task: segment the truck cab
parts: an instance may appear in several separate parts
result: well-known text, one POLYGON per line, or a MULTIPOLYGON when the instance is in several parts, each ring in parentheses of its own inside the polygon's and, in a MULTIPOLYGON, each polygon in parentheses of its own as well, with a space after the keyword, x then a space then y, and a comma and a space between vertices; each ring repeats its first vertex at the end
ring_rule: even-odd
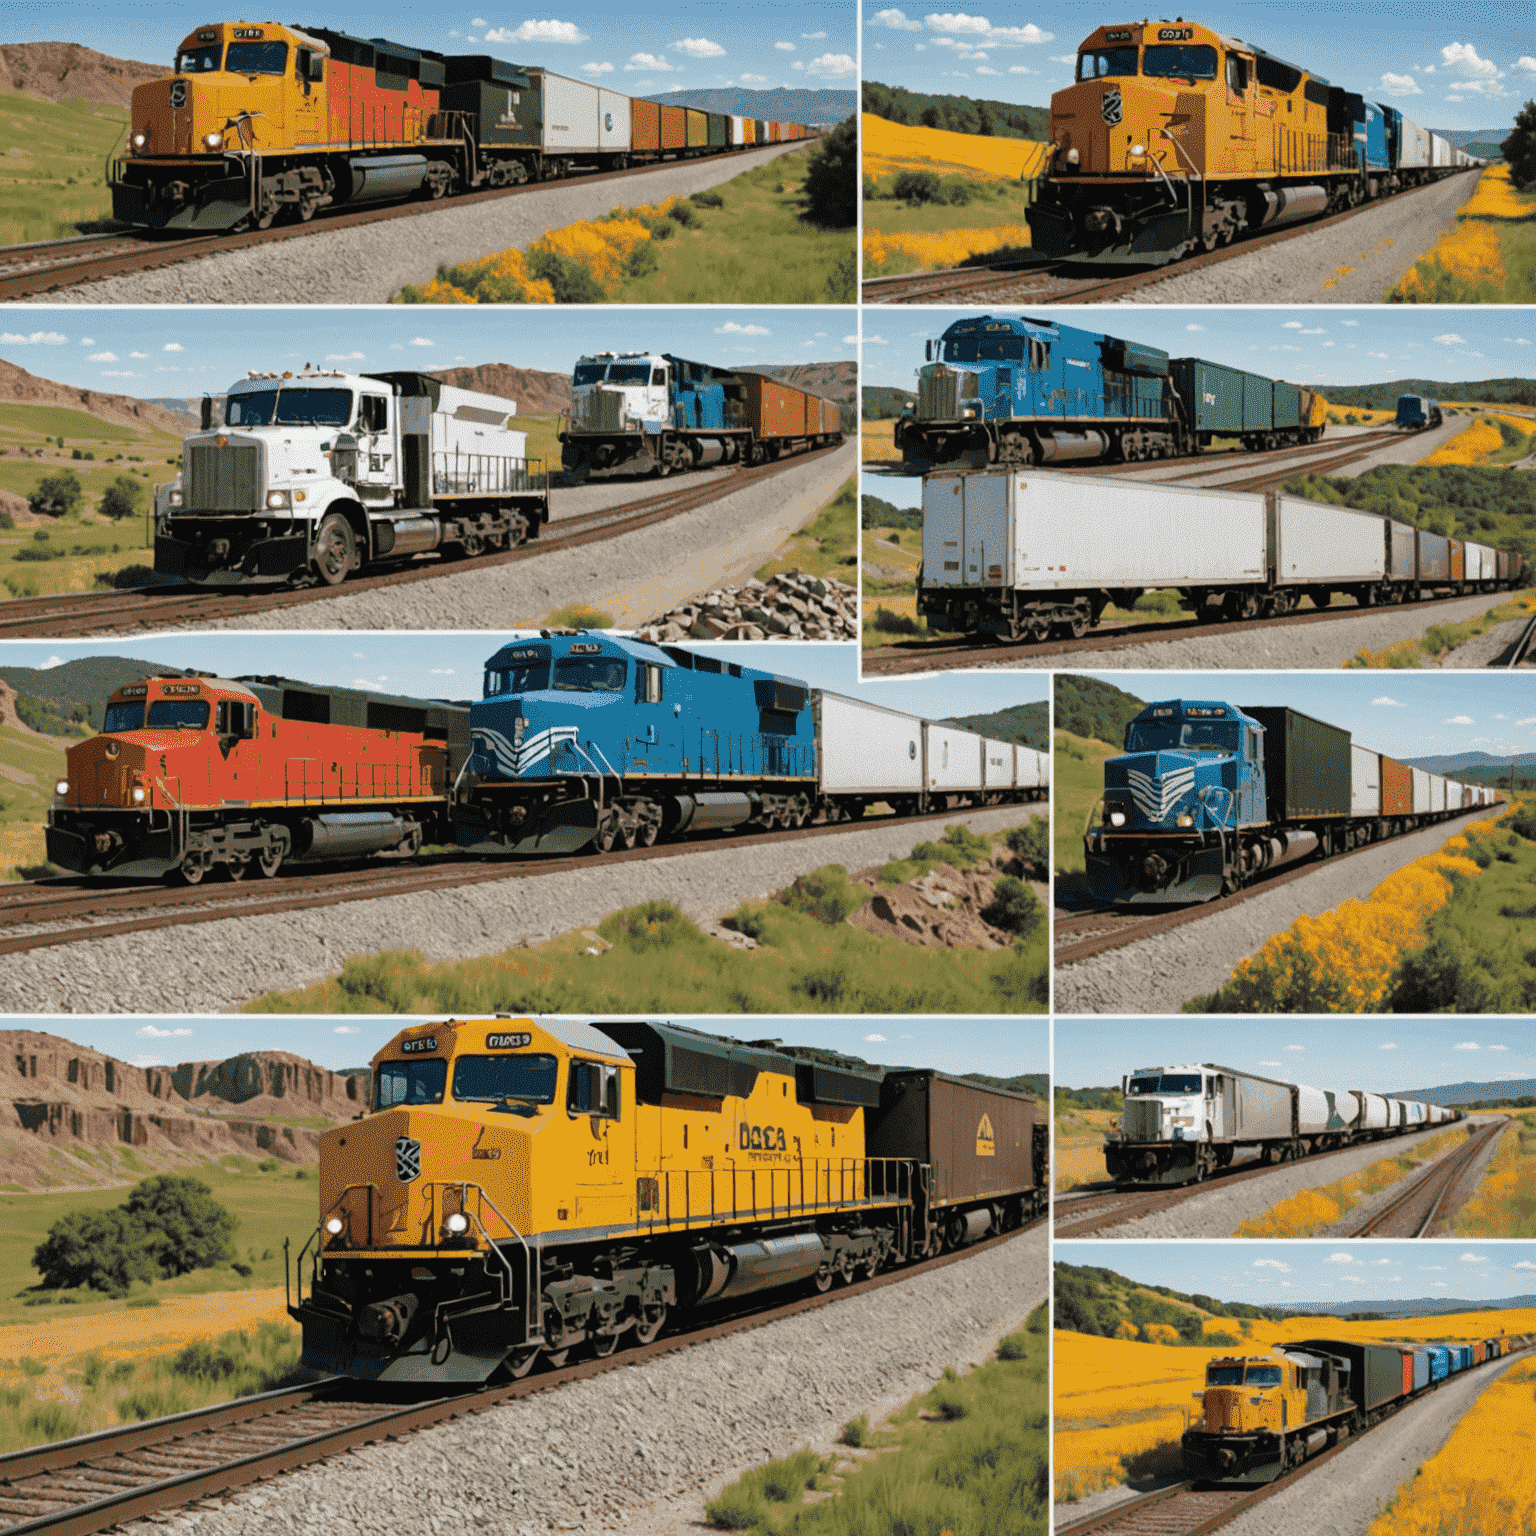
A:
POLYGON ((1232 1113, 1233 1085, 1219 1069, 1198 1064, 1138 1069, 1122 1081, 1125 1102, 1121 1130, 1125 1139, 1136 1141, 1219 1141, 1229 1138, 1235 1132, 1232 1113))
POLYGON ((626 431, 660 433, 670 422, 675 371, 668 357, 645 353, 607 353, 579 358, 572 375, 571 431, 626 431))

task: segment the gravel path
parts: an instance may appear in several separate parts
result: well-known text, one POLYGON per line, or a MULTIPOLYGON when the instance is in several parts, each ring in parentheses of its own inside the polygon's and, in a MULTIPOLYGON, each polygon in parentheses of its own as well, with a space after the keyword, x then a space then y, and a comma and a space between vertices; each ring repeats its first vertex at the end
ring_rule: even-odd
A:
POLYGON ((451 202, 424 214, 344 230, 312 232, 306 236, 188 262, 175 267, 106 279, 49 295, 49 303, 110 304, 250 304, 254 296, 278 297, 283 305, 384 303, 404 285, 430 282, 440 265, 455 265, 510 248, 523 249, 549 229, 602 216, 616 206, 634 207, 714 188, 801 145, 792 142, 745 154, 669 165, 642 175, 581 186, 551 186, 482 204, 456 207, 451 202))
POLYGON ((1479 178, 1469 174, 1449 177, 1430 186, 1389 198, 1340 224, 1310 232, 1202 270, 1172 275, 1116 302, 1135 304, 1315 303, 1351 304, 1384 302, 1389 291, 1418 258, 1432 249, 1441 232, 1454 224, 1457 211, 1473 194, 1479 178))
MULTIPOLYGON (((502 566, 477 569, 472 563, 456 562, 440 577, 307 603, 300 611, 280 610, 221 621, 196 620, 179 627, 199 630, 384 629, 388 630, 501 629, 539 624, 545 616, 576 602, 604 608, 604 595, 622 595, 636 622, 671 609, 712 584, 697 579, 712 550, 722 570, 734 567, 755 541, 743 529, 772 528, 773 549, 781 542, 779 514, 786 504, 808 505, 808 499, 821 498, 806 516, 812 516, 856 469, 857 444, 849 441, 831 455, 795 464, 781 473, 651 527, 502 566), (689 551, 690 562, 680 560, 678 550, 689 551)), ((632 485, 609 493, 609 505, 647 494, 632 485)), ((597 487, 564 494, 593 496, 597 487)))
MULTIPOLYGON (((1362 1147, 1320 1159, 1280 1165, 1265 1177, 1224 1186, 1219 1179, 1207 1190, 1165 1210, 1096 1231, 1092 1239, 1225 1239, 1235 1237, 1240 1223, 1257 1218, 1300 1191, 1326 1186, 1442 1133, 1443 1126, 1432 1131, 1362 1147)), ((1347 1222, 1352 1225, 1378 1204, 1402 1191, 1400 1182, 1370 1202, 1363 1202, 1348 1213, 1347 1222)), ((1071 1238, 1070 1228, 1059 1229, 1060 1237, 1071 1238)), ((1336 1235, 1326 1229, 1314 1235, 1322 1237, 1336 1235)), ((1238 1159, 1236 1167, 1252 1159, 1238 1159)))
POLYGON ((985 1361, 1046 1296, 1048 1228, 1044 1225, 942 1270, 913 1273, 896 1285, 512 1403, 390 1443, 373 1445, 166 1519, 120 1527, 135 1536, 195 1531, 205 1536, 266 1536, 275 1529, 302 1536, 366 1532, 488 1531, 523 1536, 549 1531, 604 1532, 622 1529, 637 1536, 672 1536, 701 1524, 703 1502, 752 1467, 806 1446, 827 1453, 846 1420, 867 1411, 874 1422, 938 1382, 946 1365, 962 1370, 985 1361))
POLYGON ((1442 657, 1439 662, 1440 667, 1447 670, 1470 669, 1484 669, 1495 665, 1501 656, 1516 643, 1528 619, 1518 618, 1498 625, 1442 657))
MULTIPOLYGON (((745 848, 691 850, 666 857, 479 884, 437 893, 391 896, 289 914, 248 915, 7 955, 0 971, 0 1013, 215 1013, 236 1010, 243 1001, 268 991, 295 989, 337 974, 347 957, 414 948, 435 961, 490 954, 594 924, 613 911, 649 900, 672 900, 691 918, 721 917, 746 899, 765 897, 819 866, 838 862, 853 870, 904 855, 942 823, 899 821, 821 837, 803 838, 745 848)), ((1000 831, 1049 813, 1045 804, 956 813, 951 820, 979 831, 1000 831)))
POLYGON ((1439 848, 1478 813, 1458 819, 1320 865, 1305 877, 1152 939, 1143 940, 1074 965, 1056 968, 1054 980, 1054 1011, 1059 1014, 1176 1015, 1187 1000, 1213 993, 1229 979, 1236 964, 1301 915, 1317 915, 1351 896, 1364 899, 1388 874, 1439 848))

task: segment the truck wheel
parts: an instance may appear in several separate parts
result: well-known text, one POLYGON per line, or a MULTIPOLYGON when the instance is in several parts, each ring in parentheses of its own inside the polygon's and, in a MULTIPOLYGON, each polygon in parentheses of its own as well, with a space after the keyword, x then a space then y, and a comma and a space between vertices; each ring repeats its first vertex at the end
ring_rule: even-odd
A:
POLYGON ((335 587, 343 582, 352 567, 354 555, 354 541, 352 529, 346 519, 339 513, 331 513, 324 518, 316 535, 313 567, 322 582, 335 587))

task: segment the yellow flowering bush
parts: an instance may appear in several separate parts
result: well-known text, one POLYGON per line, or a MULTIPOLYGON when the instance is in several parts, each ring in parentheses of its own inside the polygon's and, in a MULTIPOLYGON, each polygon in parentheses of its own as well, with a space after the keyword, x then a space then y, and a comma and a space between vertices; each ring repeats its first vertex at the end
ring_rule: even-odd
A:
POLYGON ((1483 416, 1452 440, 1419 462, 1428 465, 1469 465, 1481 463, 1503 447, 1503 438, 1496 425, 1483 416))
POLYGON ((408 285, 401 289, 400 300, 409 303, 509 303, 554 304, 555 298, 552 285, 546 280, 536 279, 528 270, 524 252, 510 249, 482 259, 450 268, 440 268, 436 279, 423 286, 408 285))
POLYGON ((1458 218, 1487 218, 1507 220, 1524 220, 1536 217, 1536 205, 1517 196, 1511 180, 1511 171, 1508 163, 1487 167, 1480 177, 1473 195, 1459 211, 1458 218))
POLYGON ((938 267, 955 266, 970 256, 981 255, 1009 247, 1029 247, 1030 231, 1027 225, 1005 225, 987 228, 965 228, 932 233, 908 233, 886 234, 866 228, 863 244, 865 271, 874 272, 887 265, 895 253, 910 257, 921 263, 938 267))
POLYGON ((1388 295, 1389 302, 1444 302, 1473 299, 1496 299, 1501 297, 1506 274, 1503 250, 1496 225, 1474 209, 1482 185, 1459 213, 1456 225, 1441 235, 1432 251, 1420 258, 1388 295))
POLYGON ((637 219, 611 219, 595 222, 582 221, 545 234, 529 246, 530 253, 543 249, 574 260, 588 268, 601 286, 610 290, 616 287, 635 248, 651 239, 648 227, 637 219))
POLYGON ((1536 1141, 1536 1114, 1517 1115, 1510 1128, 1506 1130, 1473 1198, 1456 1214, 1454 1229, 1458 1235, 1500 1237, 1528 1237, 1536 1228, 1536 1141))
POLYGON ((1010 138, 964 134, 918 126, 900 125, 867 113, 862 115, 862 163, 864 174, 877 178, 904 170, 929 170, 940 174, 961 172, 990 179, 1015 181, 1041 174, 1049 147, 1041 142, 1010 138))

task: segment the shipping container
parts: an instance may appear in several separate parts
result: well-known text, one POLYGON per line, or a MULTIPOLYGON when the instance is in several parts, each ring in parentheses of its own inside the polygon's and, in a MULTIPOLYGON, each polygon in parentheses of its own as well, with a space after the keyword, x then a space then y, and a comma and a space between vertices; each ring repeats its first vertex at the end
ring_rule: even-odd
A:
POLYGON ((598 121, 600 146, 605 153, 626 154, 630 151, 632 134, 631 99, 624 94, 605 88, 598 88, 598 121))
POLYGON ((1432 814, 1443 813, 1447 808, 1447 780, 1442 776, 1430 773, 1430 809, 1432 814))
POLYGON ((759 440, 769 441, 784 438, 798 439, 806 433, 806 396, 804 392, 763 375, 743 371, 739 376, 743 389, 747 423, 759 440))
POLYGON ((1465 558, 1465 543, 1459 539, 1451 538, 1449 542, 1450 569, 1449 573, 1451 581, 1458 583, 1463 581, 1466 575, 1465 558))
POLYGON ((1428 1345, 1426 1348, 1430 1364, 1430 1378, 1432 1382, 1443 1380, 1450 1374, 1450 1350, 1444 1345, 1428 1345))
POLYGON ((1356 743, 1351 744, 1351 814, 1358 817, 1375 817, 1382 814, 1382 788, 1381 755, 1356 743))
POLYGON ((933 1204, 938 1207, 985 1201, 1036 1189, 1035 1125, 1046 1126, 1044 1107, 1029 1096, 984 1086, 931 1070, 888 1071, 882 1081, 879 1108, 865 1112, 865 1146, 868 1157, 902 1159, 930 1165, 934 1173, 933 1204))
POLYGON ((1013 744, 992 739, 984 739, 984 761, 985 785, 988 790, 1009 789, 1015 785, 1015 750, 1013 744))
POLYGON ((689 150, 702 151, 708 147, 709 139, 707 114, 697 109, 685 108, 686 130, 686 145, 689 150))
POLYGON ((600 88, 587 82, 568 79, 543 70, 530 70, 529 75, 541 79, 543 99, 542 147, 547 154, 557 155, 594 153, 602 148, 600 125, 600 88))
POLYGON ((661 134, 661 144, 664 151, 679 152, 687 147, 687 127, 685 109, 681 107, 662 104, 660 108, 661 134))
POLYGON ((744 134, 744 124, 746 120, 738 115, 732 115, 729 119, 729 141, 732 147, 741 147, 746 141, 744 134))
POLYGON ((1413 814, 1413 770, 1383 755, 1381 760, 1382 815, 1392 817, 1413 814))
POLYGON ((661 145, 661 106, 657 103, 636 99, 631 103, 632 134, 631 147, 634 152, 649 154, 659 152, 661 145))
POLYGON ((1386 576, 1386 544, 1383 520, 1377 515, 1278 493, 1273 496, 1273 567, 1276 583, 1293 585, 1323 583, 1365 582, 1378 583, 1386 576))
POLYGON ((1362 1409, 1371 1412, 1405 1395, 1402 1352, 1394 1346, 1345 1340, 1319 1338, 1298 1341, 1288 1347, 1301 1351, 1341 1356, 1350 1361, 1351 1394, 1362 1409))
POLYGON ((1429 132, 1403 117, 1397 164, 1400 169, 1427 169, 1432 162, 1431 136, 1429 132))
POLYGON ((1395 581, 1413 582, 1416 574, 1416 530, 1413 526, 1388 519, 1387 552, 1389 577, 1395 581))
POLYGON ((723 150, 730 145, 730 119, 723 115, 716 113, 706 113, 707 123, 707 142, 710 148, 716 150, 723 150))
POLYGON ((1273 381, 1272 425, 1276 428, 1293 428, 1303 425, 1301 396, 1302 392, 1298 386, 1282 381, 1273 381))
POLYGON ((920 796, 924 787, 922 721, 916 717, 823 690, 813 696, 820 743, 821 783, 825 793, 920 796))
MULTIPOLYGON (((1296 1089, 1296 1131, 1303 1136, 1319 1135, 1329 1130, 1343 1130, 1344 1122, 1337 1112, 1336 1097, 1322 1090, 1302 1085, 1296 1089)), ((1349 1108, 1354 1109, 1353 1101, 1349 1101, 1349 1108)))
POLYGON ((1266 774, 1268 820, 1275 822, 1349 815, 1351 794, 1350 732, 1312 718, 1288 707, 1254 706, 1243 710, 1265 727, 1262 749, 1266 774))
POLYGON ((1391 1125, 1387 1101, 1383 1096, 1356 1090, 1356 1096, 1360 1105, 1358 1129, 1364 1131, 1384 1131, 1391 1125))
POLYGON ((1224 1067, 1216 1067, 1220 1074, 1223 1104, 1230 1118, 1228 1139, 1242 1141, 1289 1139, 1295 1131, 1295 1086, 1224 1067))
POLYGON ((925 721, 927 787, 931 792, 948 793, 962 793, 978 791, 983 787, 982 740, 972 733, 953 727, 925 721))
POLYGON ((1421 529, 1418 532, 1418 556, 1417 565, 1419 582, 1427 584, 1444 582, 1450 578, 1450 555, 1448 539, 1421 529))
POLYGON ((1203 433, 1240 434, 1244 429, 1244 380, 1247 376, 1242 371, 1196 358, 1170 359, 1169 373, 1181 399, 1193 412, 1195 430, 1203 433))

